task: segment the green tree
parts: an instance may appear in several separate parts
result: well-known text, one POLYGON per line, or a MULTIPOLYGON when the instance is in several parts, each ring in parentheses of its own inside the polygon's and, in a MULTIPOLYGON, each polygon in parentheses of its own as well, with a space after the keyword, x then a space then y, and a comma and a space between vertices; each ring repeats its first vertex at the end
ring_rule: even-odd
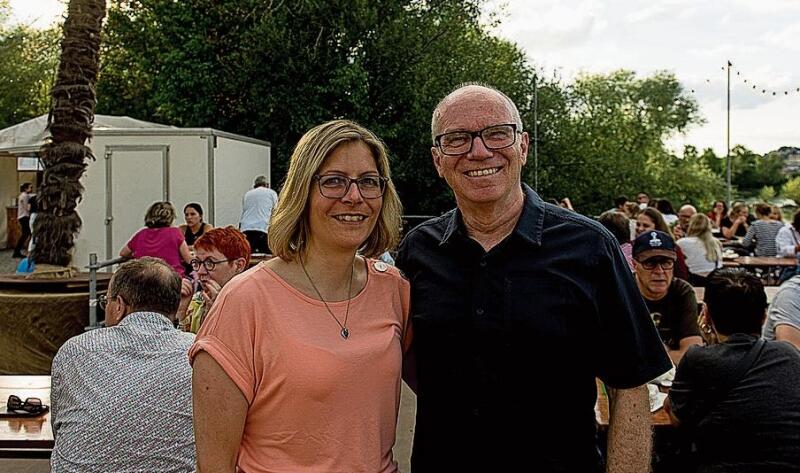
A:
POLYGON ((49 106, 50 87, 52 83, 58 59, 58 41, 60 34, 56 27, 41 30, 18 24, 10 25, 6 1, 0 5, 0 77, 4 78, 0 83, 0 128, 4 128, 45 113, 49 106))
POLYGON ((759 197, 762 201, 767 202, 776 196, 776 192, 773 186, 764 186, 759 193, 759 197))
POLYGON ((800 176, 791 178, 787 181, 782 190, 782 194, 787 198, 795 200, 796 202, 800 202, 800 176))
MULTIPOLYGON (((705 198, 706 192, 694 187, 691 193, 678 192, 675 179, 706 183, 715 188, 713 173, 698 163, 676 160, 663 145, 666 139, 701 121, 695 100, 684 91, 674 75, 663 71, 642 79, 629 71, 619 71, 606 75, 582 75, 567 87, 559 87, 556 82, 543 87, 542 133, 541 138, 540 193, 546 196, 569 196, 580 211, 593 215, 610 207, 613 197, 622 194, 631 195, 646 189, 650 194, 681 201, 705 198)), ((525 177, 530 180, 531 169, 529 165, 525 177)))
POLYGON ((445 2, 369 0, 319 2, 314 0, 269 3, 253 0, 237 0, 177 2, 170 0, 113 0, 105 33, 107 40, 99 86, 100 112, 131 115, 144 119, 184 126, 208 126, 269 140, 273 146, 273 180, 282 181, 293 146, 306 130, 324 121, 345 116, 363 123, 387 142, 394 175, 407 213, 438 213, 454 204, 445 186, 436 175, 430 159, 430 115, 438 100, 461 81, 486 81, 508 93, 524 111, 528 109, 532 71, 521 50, 514 45, 490 35, 480 16, 480 0, 458 0, 445 2))
POLYGON ((764 186, 780 187, 787 179, 782 172, 783 162, 779 155, 773 154, 762 156, 741 145, 737 145, 731 151, 732 180, 743 197, 756 196, 764 186))

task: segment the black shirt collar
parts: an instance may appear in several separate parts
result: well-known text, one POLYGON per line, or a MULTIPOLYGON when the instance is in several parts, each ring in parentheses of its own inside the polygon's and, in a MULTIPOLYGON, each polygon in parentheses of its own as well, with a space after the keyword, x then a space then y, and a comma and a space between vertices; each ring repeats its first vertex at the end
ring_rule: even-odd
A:
MULTIPOLYGON (((524 205, 522 213, 512 234, 533 245, 537 246, 541 245, 543 229, 545 209, 544 201, 526 184, 522 183, 522 187, 524 194, 524 205)), ((449 243, 453 235, 460 232, 466 235, 462 215, 460 209, 456 208, 443 216, 447 223, 439 244, 443 246, 449 243)))

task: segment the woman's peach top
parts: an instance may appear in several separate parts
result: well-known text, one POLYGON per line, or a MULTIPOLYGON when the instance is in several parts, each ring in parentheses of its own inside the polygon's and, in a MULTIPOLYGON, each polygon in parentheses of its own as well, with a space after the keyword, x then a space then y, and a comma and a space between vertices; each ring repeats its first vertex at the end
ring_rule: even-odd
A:
MULTIPOLYGON (((399 404, 403 352, 410 342, 407 334, 410 290, 409 284, 394 267, 368 258, 368 280, 363 290, 351 299, 347 326, 350 336, 346 341, 340 334, 341 329, 322 302, 306 296, 291 286, 263 263, 235 278, 224 287, 201 328, 189 353, 191 361, 201 349, 211 355, 243 393, 249 405, 237 463, 242 472, 396 472, 397 467, 392 455, 399 404)), ((327 303, 340 322, 344 322, 347 301, 327 303)))

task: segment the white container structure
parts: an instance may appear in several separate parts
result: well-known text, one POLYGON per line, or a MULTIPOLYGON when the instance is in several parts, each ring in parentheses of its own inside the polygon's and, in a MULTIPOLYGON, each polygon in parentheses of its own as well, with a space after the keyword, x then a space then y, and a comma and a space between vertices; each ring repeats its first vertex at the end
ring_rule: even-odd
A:
MULTIPOLYGON (((183 222, 182 211, 184 205, 190 202, 200 203, 204 210, 204 220, 215 226, 238 225, 243 194, 251 188, 256 175, 270 176, 271 147, 269 142, 207 128, 180 128, 146 122, 129 118, 96 115, 93 136, 89 144, 98 160, 89 163, 82 181, 85 191, 77 209, 83 221, 83 227, 76 241, 73 264, 80 267, 87 266, 90 253, 97 253, 100 260, 115 258, 120 249, 137 230, 143 227, 145 211, 154 201, 167 200, 174 204, 177 212, 176 225, 183 222)), ((46 115, 0 130, 0 197, 3 202, 11 203, 19 192, 17 170, 18 158, 35 156, 45 139, 46 115)), ((4 229, 0 227, 0 239, 4 239, 4 229)))

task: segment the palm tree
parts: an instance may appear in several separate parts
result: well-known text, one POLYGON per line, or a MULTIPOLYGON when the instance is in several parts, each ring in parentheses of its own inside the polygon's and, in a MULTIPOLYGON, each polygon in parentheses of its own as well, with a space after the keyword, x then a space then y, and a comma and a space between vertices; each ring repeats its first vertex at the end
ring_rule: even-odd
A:
POLYGON ((84 144, 91 136, 96 100, 95 86, 99 67, 99 53, 102 22, 106 12, 106 2, 102 0, 70 0, 64 25, 60 62, 55 83, 52 90, 52 100, 48 123, 51 139, 40 151, 45 170, 44 177, 37 199, 39 210, 34 226, 36 244, 31 257, 37 264, 37 269, 46 269, 53 266, 65 268, 68 275, 75 238, 83 222, 75 210, 84 189, 80 180, 87 166, 87 159, 94 159, 91 149, 84 144))

